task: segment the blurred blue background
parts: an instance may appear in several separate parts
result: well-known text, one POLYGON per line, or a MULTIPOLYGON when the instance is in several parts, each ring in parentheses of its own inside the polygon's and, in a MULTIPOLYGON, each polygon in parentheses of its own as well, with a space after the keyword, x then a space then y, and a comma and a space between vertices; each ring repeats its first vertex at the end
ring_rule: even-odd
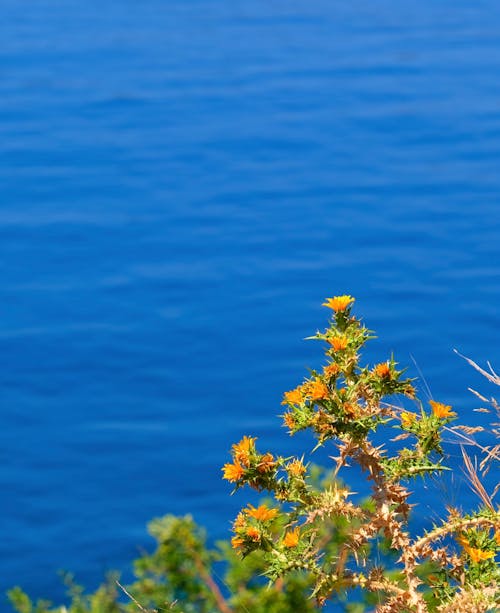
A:
MULTIPOLYGON (((61 598, 57 568, 72 569, 82 582, 93 588, 107 568, 126 569, 140 547, 150 546, 144 523, 165 512, 192 513, 214 538, 228 537, 230 521, 246 495, 231 498, 220 471, 230 445, 244 434, 258 434, 260 447, 284 452, 301 451, 280 426, 281 396, 322 360, 320 346, 301 340, 325 324, 328 313, 320 305, 326 296, 347 293, 357 296, 356 311, 380 337, 368 350, 366 359, 380 361, 391 351, 413 376, 421 370, 420 391, 452 405, 469 422, 479 401, 466 390, 469 384, 490 395, 495 393, 452 349, 499 366, 500 3, 490 2, 261 2, 190 0, 115 2, 37 0, 28 4, 3 0, 0 12, 0 183, 2 400, 0 486, 1 492, 0 589, 19 583, 34 595, 61 598)), ((456 482, 443 496, 443 503, 477 504, 468 488, 456 482)), ((436 501, 427 497, 416 513, 428 518, 436 501)))

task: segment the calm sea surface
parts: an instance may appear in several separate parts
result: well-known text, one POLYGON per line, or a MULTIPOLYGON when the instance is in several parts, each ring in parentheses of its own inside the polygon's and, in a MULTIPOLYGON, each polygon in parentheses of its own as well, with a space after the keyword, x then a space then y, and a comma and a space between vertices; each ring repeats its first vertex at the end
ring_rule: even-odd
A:
MULTIPOLYGON (((451 351, 455 348, 482 363, 489 359, 500 369, 500 2, 355 2, 261 2, 190 0, 115 2, 38 0, 27 5, 16 0, 3 0, 0 10, 0 123, 1 367, 0 489, 1 493, 0 592, 19 582, 33 595, 61 598, 57 569, 72 569, 80 581, 93 588, 107 568, 126 569, 139 548, 152 545, 144 530, 148 519, 168 512, 191 513, 217 538, 228 536, 229 523, 247 494, 231 498, 219 471, 231 444, 243 434, 257 434, 263 447, 287 453, 310 449, 309 440, 291 441, 280 426, 281 396, 322 360, 320 346, 301 340, 326 323, 327 311, 319 305, 326 296, 345 292, 357 296, 356 311, 380 337, 367 350, 366 359, 380 361, 391 352, 417 376, 422 394, 452 404, 467 421, 479 419, 471 412, 478 402, 466 389, 472 385, 489 396, 496 392, 451 351)), ((466 486, 457 482, 446 493, 430 486, 416 519, 425 525, 438 501, 473 506, 477 503, 466 486)))

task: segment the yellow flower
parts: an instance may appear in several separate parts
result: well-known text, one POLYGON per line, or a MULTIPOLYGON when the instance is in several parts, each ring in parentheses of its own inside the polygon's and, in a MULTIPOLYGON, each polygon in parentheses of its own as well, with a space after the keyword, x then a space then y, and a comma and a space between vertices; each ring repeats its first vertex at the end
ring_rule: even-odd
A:
POLYGON ((347 348, 348 342, 348 340, 346 336, 334 336, 336 337, 331 337, 327 339, 327 340, 332 346, 335 351, 343 350, 347 348))
POLYGON ((302 386, 298 386, 298 387, 290 391, 284 393, 284 399, 281 404, 301 404, 304 399, 302 386))
POLYGON ((231 544, 234 549, 238 549, 244 546, 244 540, 239 536, 235 536, 231 538, 231 544))
POLYGON ((415 398, 416 392, 415 388, 410 384, 406 384, 404 387, 404 390, 403 388, 402 393, 410 398, 415 398))
POLYGON ((249 527, 246 532, 247 537, 249 537, 252 541, 257 542, 261 539, 261 535, 258 529, 254 527, 249 527))
POLYGON ((329 391, 327 387, 324 382, 319 379, 314 379, 316 380, 310 382, 308 386, 308 390, 313 400, 327 399, 329 395, 329 391))
POLYGON ((451 411, 452 406, 448 405, 444 405, 443 403, 430 400, 429 403, 435 416, 441 419, 449 417, 454 417, 455 413, 451 411))
POLYGON ((277 490, 274 494, 275 498, 280 501, 286 501, 288 498, 288 494, 286 490, 277 490))
POLYGON ((239 512, 234 522, 233 523, 233 530, 235 531, 242 528, 246 525, 246 520, 245 516, 243 512, 239 512))
POLYGON ((476 563, 489 559, 495 556, 495 553, 491 551, 486 551, 476 548, 468 547, 464 547, 464 549, 468 554, 473 562, 476 563))
POLYGON ((242 440, 232 446, 232 451, 236 462, 238 462, 247 467, 250 465, 250 461, 251 453, 255 451, 255 445, 254 445, 256 438, 252 437, 244 436, 242 440))
POLYGON ((297 527, 290 531, 287 531, 283 539, 283 545, 289 548, 296 547, 299 541, 300 535, 300 529, 301 528, 297 527))
POLYGON ((414 413, 403 411, 400 415, 401 422, 403 427, 407 427, 406 428, 410 426, 415 422, 417 417, 414 413))
POLYGON ((304 464, 300 460, 296 459, 289 463, 286 467, 287 470, 290 475, 296 477, 300 477, 304 475, 306 471, 304 464))
POLYGON ((270 470, 274 467, 275 463, 274 458, 272 454, 268 452, 261 457, 257 467, 258 472, 264 473, 270 470))
POLYGON ((237 482, 243 477, 244 473, 244 469, 239 462, 235 461, 234 464, 228 463, 225 464, 222 469, 224 474, 223 473, 223 478, 231 482, 237 482))
POLYGON ((249 504, 247 509, 245 509, 245 513, 249 516, 259 521, 267 521, 275 518, 278 513, 278 509, 270 509, 265 505, 263 504, 256 508, 249 504))
POLYGON ((381 363, 376 365, 374 368, 374 374, 381 378, 389 378, 391 375, 391 373, 389 365, 385 362, 386 363, 381 363))
POLYGON ((335 312, 340 312, 345 311, 348 306, 356 300, 349 295, 343 295, 341 296, 336 296, 332 298, 327 298, 326 301, 321 305, 332 309, 335 312))

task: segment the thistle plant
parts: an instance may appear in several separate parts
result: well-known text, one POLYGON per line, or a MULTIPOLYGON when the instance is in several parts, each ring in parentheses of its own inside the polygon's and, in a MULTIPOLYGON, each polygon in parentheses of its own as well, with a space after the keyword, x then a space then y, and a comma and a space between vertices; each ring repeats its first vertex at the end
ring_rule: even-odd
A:
POLYGON ((428 407, 417 399, 413 380, 404 377, 393 357, 371 366, 360 364, 360 350, 374 336, 352 313, 354 298, 344 295, 327 299, 324 305, 333 312, 328 327, 310 337, 323 343, 326 362, 320 371, 312 370, 309 377, 294 389, 284 394, 282 420, 291 435, 303 430, 311 431, 318 447, 327 445, 336 450, 331 475, 319 488, 314 483, 311 464, 304 461, 304 456, 284 457, 258 450, 255 437, 246 435, 231 448, 232 461, 223 465, 223 477, 238 489, 247 485, 274 498, 272 505, 247 506, 237 516, 233 524, 232 546, 243 558, 258 550, 264 555, 266 575, 275 582, 293 572, 302 571, 308 578, 318 607, 353 588, 376 594, 376 611, 383 613, 395 612, 462 611, 469 613, 494 610, 499 597, 500 572, 495 557, 500 547, 500 509, 491 502, 466 515, 450 507, 447 517, 423 535, 412 535, 409 523, 411 506, 409 484, 416 476, 438 475, 445 470, 442 440, 443 430, 455 428, 451 424, 457 417, 450 405, 431 400, 428 407), (354 503, 353 492, 339 481, 352 465, 358 465, 372 486, 368 499, 364 504, 354 503), (396 563, 385 563, 374 553, 383 540, 396 563), (416 408, 412 411, 400 409, 393 401, 398 395, 410 399, 416 408), (389 439, 392 445, 378 445, 373 441, 389 439))
MULTIPOLYGON (((337 597, 346 613, 376 612, 381 613, 486 613, 500 610, 500 573, 497 560, 500 547, 500 511, 496 500, 500 485, 487 492, 485 476, 499 468, 500 444, 480 445, 473 438, 483 427, 456 424, 457 416, 450 405, 432 400, 424 404, 417 398, 413 380, 406 378, 393 357, 372 365, 361 365, 361 349, 374 336, 352 313, 354 297, 337 295, 323 303, 333 313, 327 328, 311 337, 324 345, 326 360, 321 370, 312 370, 306 380, 284 395, 282 420, 291 436, 303 430, 312 433, 313 449, 325 447, 331 458, 331 465, 321 468, 306 459, 306 453, 286 458, 257 448, 257 438, 247 434, 231 448, 232 460, 223 466, 223 477, 237 489, 247 485, 268 498, 264 503, 246 505, 234 519, 232 541, 209 545, 204 532, 190 517, 165 516, 150 523, 150 531, 157 543, 156 549, 134 561, 134 581, 124 587, 113 574, 90 595, 68 577, 68 604, 56 607, 44 600, 35 602, 18 587, 9 591, 9 599, 17 613, 153 613, 164 610, 179 613, 311 613, 337 597), (441 476, 446 469, 442 433, 450 433, 481 455, 481 461, 476 463, 462 447, 465 474, 480 503, 473 511, 447 507, 446 516, 422 534, 413 534, 409 511, 418 502, 408 488, 416 477, 441 476), (370 492, 362 501, 348 485, 351 468, 364 472, 370 492), (261 579, 264 574, 272 581, 269 588, 261 579), (403 401, 413 409, 399 407, 403 401)), ((490 408, 479 408, 500 417, 500 406, 494 399, 473 393, 490 408)), ((500 385, 500 376, 464 358, 494 385, 500 385)), ((492 423, 491 434, 500 436, 499 423, 492 423)))

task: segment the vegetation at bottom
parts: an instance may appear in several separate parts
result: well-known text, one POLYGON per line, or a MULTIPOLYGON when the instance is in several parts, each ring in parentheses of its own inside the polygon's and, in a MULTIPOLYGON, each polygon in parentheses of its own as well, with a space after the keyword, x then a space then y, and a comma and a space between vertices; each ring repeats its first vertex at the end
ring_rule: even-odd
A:
MULTIPOLYGON (((157 542, 156 550, 134 561, 134 582, 123 587, 113 574, 93 593, 87 594, 67 575, 68 605, 55 606, 43 601, 34 602, 18 587, 7 594, 18 613, 114 613, 164 611, 180 613, 282 613, 318 611, 332 602, 348 613, 375 611, 379 613, 483 613, 500 610, 500 508, 496 500, 500 485, 487 487, 486 475, 498 470, 500 447, 492 436, 498 438, 500 408, 496 400, 474 392, 483 405, 477 409, 492 416, 491 428, 456 423, 457 415, 450 405, 434 400, 424 403, 417 396, 413 380, 406 378, 393 357, 374 364, 361 364, 361 348, 374 336, 352 312, 354 297, 343 295, 327 299, 324 305, 332 311, 327 328, 311 337, 324 345, 325 364, 284 395, 282 420, 290 435, 306 429, 313 435, 313 449, 301 449, 298 454, 287 458, 257 447, 256 438, 246 433, 231 449, 231 460, 223 466, 223 477, 237 489, 248 486, 267 498, 258 507, 248 503, 234 519, 232 540, 208 548, 205 533, 190 517, 167 516, 150 522, 149 529, 157 542), (410 521, 413 507, 420 502, 410 489, 415 478, 431 479, 431 488, 447 470, 443 441, 444 432, 462 443, 463 470, 477 502, 475 508, 467 509, 449 506, 441 519, 418 534, 410 521), (367 496, 359 501, 348 482, 353 470, 366 475, 367 496), (317 467, 308 459, 319 446, 328 449, 331 466, 317 467)), ((487 371, 465 358, 493 384, 500 385, 500 378, 491 368, 487 371)))

